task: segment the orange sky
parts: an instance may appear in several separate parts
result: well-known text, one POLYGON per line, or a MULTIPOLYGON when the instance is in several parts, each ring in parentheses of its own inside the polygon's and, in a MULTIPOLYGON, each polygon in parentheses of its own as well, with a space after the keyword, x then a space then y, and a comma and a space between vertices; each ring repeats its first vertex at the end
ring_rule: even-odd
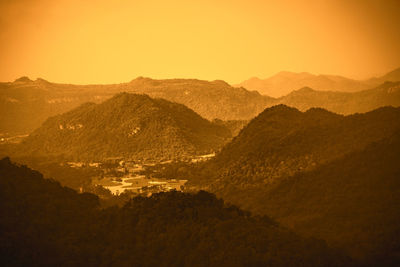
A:
POLYGON ((112 83, 129 81, 138 76, 157 78, 195 78, 211 80, 222 79, 234 84, 253 76, 265 78, 282 70, 344 75, 353 78, 363 78, 384 73, 400 66, 400 1, 396 0, 305 0, 293 1, 221 0, 181 1, 131 0, 96 1, 80 0, 0 0, 0 81, 11 81, 23 75, 33 78, 40 77, 57 82, 82 83, 112 83))

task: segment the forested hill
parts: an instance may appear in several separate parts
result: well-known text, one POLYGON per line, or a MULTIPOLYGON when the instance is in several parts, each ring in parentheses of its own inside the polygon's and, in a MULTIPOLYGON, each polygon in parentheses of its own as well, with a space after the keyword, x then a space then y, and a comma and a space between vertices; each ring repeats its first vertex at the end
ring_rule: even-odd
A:
POLYGON ((50 118, 39 128, 32 133, 19 147, 23 154, 64 156, 65 158, 94 160, 120 156, 141 159, 169 159, 198 154, 209 153, 221 147, 225 140, 230 137, 230 131, 224 126, 214 124, 203 118, 182 104, 173 103, 162 99, 154 99, 144 95, 121 93, 100 104, 87 103, 67 113, 50 118))
POLYGON ((344 248, 354 257, 374 266, 399 266, 400 262, 400 163, 400 132, 396 132, 392 137, 371 144, 364 149, 350 153, 341 158, 320 166, 310 172, 302 172, 287 178, 277 185, 271 188, 264 188, 246 193, 254 195, 251 202, 247 203, 248 207, 252 206, 256 210, 271 216, 283 224, 306 236, 312 236, 326 240, 330 245, 344 248))
POLYGON ((293 233, 281 227, 267 217, 255 217, 233 206, 229 206, 213 195, 203 191, 193 194, 175 192, 155 194, 149 198, 138 197, 132 200, 122 208, 113 207, 102 211, 98 206, 97 196, 89 194, 79 194, 52 181, 43 179, 40 173, 21 166, 14 165, 6 158, 0 161, 0 212, 4 215, 0 221, 0 258, 3 266, 156 266, 345 266, 350 264, 348 258, 328 248, 322 241, 301 238, 293 233))
POLYGON ((400 168, 400 108, 385 107, 367 113, 348 116, 339 115, 320 109, 313 109, 303 112, 283 105, 279 105, 266 110, 253 120, 211 161, 206 163, 196 170, 190 170, 181 176, 191 177, 191 184, 208 188, 226 200, 258 214, 267 214, 287 226, 307 235, 326 239, 328 244, 346 248, 352 256, 374 264, 385 259, 387 263, 399 262, 398 237, 400 232, 399 225, 400 186, 399 182, 400 168))
MULTIPOLYGON (((306 112, 301 112, 296 109, 281 105, 267 109, 254 119, 241 131, 239 135, 223 148, 212 163, 218 166, 222 180, 226 180, 227 184, 243 187, 257 183, 268 184, 283 176, 290 176, 300 171, 309 170, 320 164, 333 160, 353 151, 365 148, 369 144, 390 136, 400 128, 400 108, 385 107, 367 113, 344 116, 335 114, 322 109, 311 109, 306 112)), ((222 184, 221 190, 226 190, 222 184)))

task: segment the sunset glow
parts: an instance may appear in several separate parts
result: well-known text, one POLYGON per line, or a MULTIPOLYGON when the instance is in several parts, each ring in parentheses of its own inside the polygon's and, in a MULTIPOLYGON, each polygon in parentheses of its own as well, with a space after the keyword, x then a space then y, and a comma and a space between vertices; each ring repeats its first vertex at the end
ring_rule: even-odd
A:
POLYGON ((25 74, 34 79, 39 77, 56 82, 81 83, 116 83, 129 81, 138 76, 157 78, 194 78, 210 80, 221 79, 234 84, 253 76, 264 78, 283 70, 288 71, 335 74, 360 79, 382 74, 399 66, 400 58, 399 1, 254 1, 209 1, 174 1, 140 0, 133 1, 19 0, 15 1, 0 1, 0 58, 1 62, 0 81, 11 81, 25 74))

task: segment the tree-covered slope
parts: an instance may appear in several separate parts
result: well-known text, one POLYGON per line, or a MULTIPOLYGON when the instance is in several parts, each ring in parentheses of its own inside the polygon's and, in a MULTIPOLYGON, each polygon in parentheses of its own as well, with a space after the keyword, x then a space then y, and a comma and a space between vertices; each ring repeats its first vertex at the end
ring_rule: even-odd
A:
POLYGON ((213 124, 181 104, 174 103, 161 99, 153 99, 146 95, 141 95, 122 93, 100 104, 87 103, 67 113, 50 118, 39 128, 32 133, 21 145, 20 149, 22 154, 63 155, 67 158, 93 160, 120 156, 141 159, 168 159, 209 152, 218 149, 230 135, 229 130, 225 127, 213 124))
POLYGON ((252 202, 247 204, 262 213, 267 214, 298 232, 308 236, 312 236, 326 240, 331 245, 344 248, 353 256, 376 266, 397 266, 400 262, 400 163, 400 132, 396 132, 392 137, 371 144, 364 149, 350 153, 341 158, 320 166, 311 171, 299 173, 293 176, 284 178, 280 183, 274 186, 246 193, 253 194, 252 202))
POLYGON ((259 214, 267 214, 285 225, 294 229, 305 235, 326 239, 330 245, 344 248, 354 257, 374 264, 385 259, 387 265, 398 261, 399 245, 397 241, 399 232, 400 160, 400 108, 385 107, 367 113, 348 116, 339 115, 320 109, 313 109, 303 112, 281 105, 267 109, 247 125, 212 161, 205 163, 197 169, 186 170, 186 176, 191 178, 190 183, 195 187, 207 188, 228 201, 259 214))
POLYGON ((391 135, 400 128, 400 108, 385 107, 367 113, 344 116, 335 114, 322 109, 311 109, 306 112, 301 112, 296 109, 281 105, 267 109, 254 119, 229 143, 225 146, 210 165, 216 165, 220 171, 221 191, 227 191, 226 185, 244 187, 262 184, 267 185, 284 176, 289 176, 301 171, 312 169, 316 166, 333 160, 353 151, 365 148, 368 144, 385 138, 391 135), (222 181, 226 180, 226 184, 222 181))
POLYGON ((328 248, 322 241, 302 238, 275 223, 267 217, 255 217, 233 206, 229 206, 213 195, 203 191, 193 194, 175 192, 155 194, 149 198, 140 197, 133 199, 122 208, 113 207, 104 210, 98 209, 96 196, 88 194, 79 194, 52 181, 43 179, 41 174, 22 166, 15 166, 7 158, 0 161, 0 212, 2 216, 0 223, 0 251, 2 264, 8 266, 141 266, 349 266, 349 260, 340 253, 328 248))

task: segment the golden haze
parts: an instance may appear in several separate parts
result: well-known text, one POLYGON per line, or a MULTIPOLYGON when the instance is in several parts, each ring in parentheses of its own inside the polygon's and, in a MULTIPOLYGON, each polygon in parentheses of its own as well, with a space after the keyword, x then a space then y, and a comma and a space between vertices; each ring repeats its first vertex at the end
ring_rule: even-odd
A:
POLYGON ((21 76, 40 77, 57 82, 80 83, 113 83, 131 80, 137 76, 147 76, 155 78, 176 78, 223 79, 231 83, 237 83, 252 76, 266 77, 282 70, 335 74, 361 79, 384 73, 400 65, 400 34, 398 26, 400 22, 400 1, 393 0, 381 1, 362 0, 316 1, 305 0, 293 1, 217 1, 213 0, 191 1, 170 1, 140 0, 133 1, 21 0, 1 0, 0 5, 0 57, 1 63, 0 80, 9 81, 21 76))

